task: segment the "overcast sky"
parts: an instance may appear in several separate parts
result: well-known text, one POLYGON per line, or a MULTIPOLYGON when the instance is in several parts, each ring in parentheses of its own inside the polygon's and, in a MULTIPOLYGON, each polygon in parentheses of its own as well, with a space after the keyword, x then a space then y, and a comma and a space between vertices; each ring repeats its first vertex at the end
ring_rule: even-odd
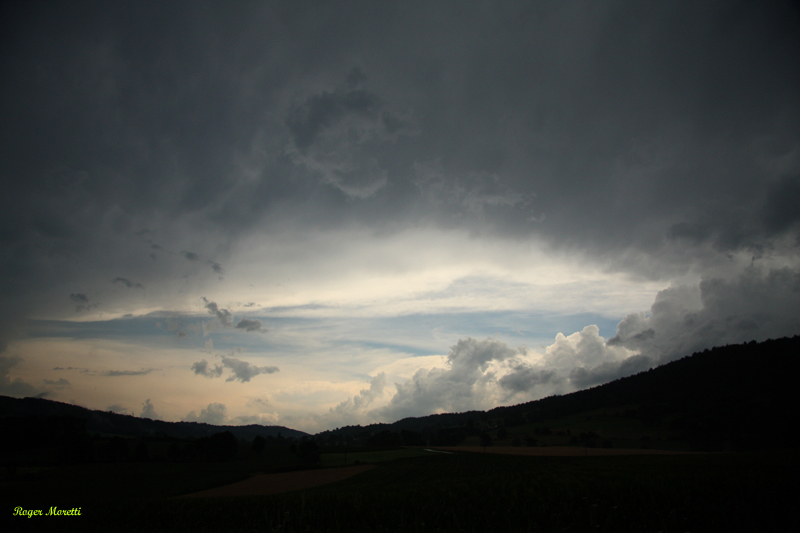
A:
POLYGON ((607 382, 711 346, 800 334, 800 8, 791 1, 593 1, 461 2, 3 2, 0 108, 0 395, 44 397, 87 407, 168 420, 279 424, 307 432, 429 414, 509 405, 607 382))

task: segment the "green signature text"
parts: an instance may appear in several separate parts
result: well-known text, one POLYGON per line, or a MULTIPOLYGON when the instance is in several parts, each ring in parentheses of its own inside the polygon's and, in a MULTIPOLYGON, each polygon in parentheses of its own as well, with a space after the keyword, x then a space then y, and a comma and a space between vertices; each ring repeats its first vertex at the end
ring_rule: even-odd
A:
POLYGON ((75 508, 67 510, 59 509, 54 506, 49 509, 47 513, 45 513, 41 510, 25 509, 19 506, 14 508, 13 516, 26 516, 29 518, 35 516, 81 516, 81 508, 75 508))

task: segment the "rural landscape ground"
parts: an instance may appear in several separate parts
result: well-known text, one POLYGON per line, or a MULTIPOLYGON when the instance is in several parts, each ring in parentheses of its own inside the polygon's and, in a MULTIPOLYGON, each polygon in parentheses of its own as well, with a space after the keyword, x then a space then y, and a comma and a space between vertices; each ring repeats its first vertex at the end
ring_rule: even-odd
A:
POLYGON ((322 462, 332 466, 296 472, 263 474, 264 462, 248 461, 204 465, 118 464, 94 468, 32 469, 19 476, 11 495, 7 478, 2 481, 9 515, 17 505, 27 509, 80 508, 81 516, 14 518, 15 530, 218 531, 359 531, 763 531, 798 527, 797 502, 798 459, 794 450, 750 453, 676 454, 595 455, 579 448, 542 449, 542 454, 485 453, 452 449, 443 454, 414 447, 348 453, 348 460, 361 465, 343 467, 344 453, 322 454, 322 462), (249 479, 249 491, 232 491, 229 483, 249 479))

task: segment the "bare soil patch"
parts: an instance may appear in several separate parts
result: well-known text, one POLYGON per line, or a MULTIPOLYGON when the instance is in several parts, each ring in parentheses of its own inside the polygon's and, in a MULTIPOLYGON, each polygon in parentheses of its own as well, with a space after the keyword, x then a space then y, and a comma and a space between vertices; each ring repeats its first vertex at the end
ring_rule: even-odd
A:
POLYGON ((208 497, 237 496, 270 495, 306 489, 343 480, 370 469, 375 465, 358 465, 348 467, 319 469, 269 474, 260 474, 236 483, 182 496, 183 497, 208 497))
MULTIPOLYGON (((542 456, 608 456, 631 455, 676 455, 696 453, 697 452, 688 452, 664 450, 638 449, 628 449, 569 447, 554 446, 552 447, 485 447, 485 453, 519 455, 542 456)), ((434 447, 438 450, 475 452, 476 453, 484 453, 484 447, 434 447)))

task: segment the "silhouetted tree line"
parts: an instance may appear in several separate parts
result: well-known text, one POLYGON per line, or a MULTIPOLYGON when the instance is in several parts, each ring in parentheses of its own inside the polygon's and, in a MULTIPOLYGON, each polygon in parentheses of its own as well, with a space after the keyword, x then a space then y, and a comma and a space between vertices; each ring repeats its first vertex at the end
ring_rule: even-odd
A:
MULTIPOLYGON (((183 439, 171 437, 163 433, 137 438, 118 436, 91 435, 86 429, 86 420, 68 415, 56 416, 23 416, 0 418, 0 453, 3 463, 13 475, 18 466, 74 464, 81 463, 109 463, 155 461, 194 462, 218 462, 236 459, 239 454, 240 442, 231 431, 219 432, 209 436, 196 439, 183 439), (154 449, 162 450, 161 454, 153 453, 154 449)), ((257 436, 249 446, 257 456, 271 448, 288 448, 294 445, 295 439, 284 438, 279 432, 278 436, 257 436)))

